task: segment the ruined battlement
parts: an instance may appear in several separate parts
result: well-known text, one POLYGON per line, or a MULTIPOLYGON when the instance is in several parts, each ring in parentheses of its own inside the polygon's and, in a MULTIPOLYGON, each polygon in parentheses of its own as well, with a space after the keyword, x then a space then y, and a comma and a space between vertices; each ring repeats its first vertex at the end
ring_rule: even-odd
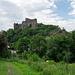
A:
POLYGON ((33 28, 37 27, 37 19, 32 19, 26 18, 25 21, 22 21, 22 24, 14 23, 14 30, 16 30, 22 28, 23 30, 24 27, 28 27, 33 28))

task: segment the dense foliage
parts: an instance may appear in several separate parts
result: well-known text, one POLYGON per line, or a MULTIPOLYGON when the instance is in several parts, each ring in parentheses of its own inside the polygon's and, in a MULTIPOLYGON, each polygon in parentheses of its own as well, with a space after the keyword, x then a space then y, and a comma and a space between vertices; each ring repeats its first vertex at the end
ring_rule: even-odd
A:
POLYGON ((38 34, 34 36, 33 36, 30 43, 30 49, 32 53, 36 53, 37 54, 41 57, 45 55, 47 47, 46 45, 46 41, 44 37, 39 34, 38 34))
POLYGON ((8 57, 9 59, 10 54, 11 54, 9 50, 8 52, 7 45, 7 40, 6 40, 4 35, 1 33, 0 34, 0 57, 4 58, 8 57))
POLYGON ((22 38, 20 38, 16 43, 16 44, 15 48, 18 50, 17 53, 22 54, 25 50, 28 51, 29 45, 28 47, 30 40, 26 37, 22 38))
POLYGON ((59 61, 63 61, 61 60, 68 62, 75 62, 75 31, 69 32, 68 33, 65 29, 61 29, 57 26, 51 25, 45 25, 41 23, 37 25, 39 26, 33 29, 32 29, 28 27, 24 27, 26 28, 16 30, 10 29, 6 31, 3 31, 3 33, 6 37, 7 41, 8 39, 8 44, 12 47, 14 47, 17 51, 18 55, 19 55, 25 59, 26 56, 26 60, 29 54, 31 55, 35 53, 40 57, 44 59, 45 60, 50 59, 48 60, 53 60, 57 62, 59 61))
MULTIPOLYGON (((37 27, 33 29, 32 29, 28 27, 22 28, 24 29, 19 29, 14 31, 13 29, 10 29, 5 32, 4 30, 3 33, 3 34, 7 36, 6 37, 9 43, 11 43, 16 42, 19 38, 28 37, 30 40, 32 37, 32 36, 40 33, 42 36, 47 37, 45 36, 57 35, 57 33, 61 33, 65 31, 61 30, 58 26, 49 25, 45 25, 41 23, 37 25, 39 26, 37 27)), ((67 33, 66 30, 65 32, 67 33)))
MULTIPOLYGON (((59 37, 52 37, 54 36, 47 38, 47 56, 51 58, 48 59, 52 59, 56 61, 60 61, 64 60, 70 62, 68 61, 73 62, 75 58, 75 53, 74 55, 75 51, 75 46, 74 42, 75 40, 73 40, 73 39, 70 35, 70 33, 68 36, 62 35, 57 36, 59 37), (71 60, 70 61, 70 59, 71 59, 71 60)), ((72 34, 72 33, 71 32, 71 34, 72 34)))

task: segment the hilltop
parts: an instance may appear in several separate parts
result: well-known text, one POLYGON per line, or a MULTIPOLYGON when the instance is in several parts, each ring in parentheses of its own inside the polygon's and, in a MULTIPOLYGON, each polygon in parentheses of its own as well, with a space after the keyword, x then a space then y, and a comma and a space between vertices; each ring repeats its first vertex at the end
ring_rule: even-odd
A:
POLYGON ((40 23, 38 23, 38 26, 32 29, 30 27, 26 27, 22 28, 16 30, 10 29, 6 31, 3 31, 3 34, 7 36, 6 37, 9 43, 11 43, 15 42, 20 38, 22 38, 26 36, 26 37, 31 38, 32 38, 33 35, 40 34, 45 37, 48 36, 57 36, 61 34, 68 35, 68 33, 65 29, 61 29, 59 26, 53 25, 47 25, 40 23))

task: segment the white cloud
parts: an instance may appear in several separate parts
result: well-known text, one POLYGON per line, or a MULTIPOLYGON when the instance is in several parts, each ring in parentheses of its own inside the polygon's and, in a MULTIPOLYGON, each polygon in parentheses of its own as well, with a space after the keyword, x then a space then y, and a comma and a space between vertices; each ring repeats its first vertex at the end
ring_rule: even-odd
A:
MULTIPOLYGON (((19 22, 19 23, 27 17, 30 18, 37 18, 38 22, 41 22, 45 24, 51 24, 58 25, 62 28, 63 27, 69 31, 74 30, 75 26, 74 27, 75 21, 75 19, 62 20, 63 18, 58 16, 58 14, 53 14, 54 10, 53 9, 58 9, 57 8, 56 4, 55 6, 55 1, 62 1, 60 0, 48 0, 50 1, 46 0, 3 0, 4 2, 0 4, 0 21, 1 19, 0 26, 0 30, 5 29, 6 30, 10 28, 13 28, 13 23, 15 22, 19 22), (50 8, 54 8, 52 9, 50 8)), ((74 6, 74 4, 71 5, 74 6)), ((2 2, 1 0, 0 2, 2 2)))
POLYGON ((3 10, 3 9, 0 9, 0 14, 4 15, 8 14, 4 11, 3 10))
POLYGON ((67 0, 70 1, 75 1, 75 0, 67 0))
POLYGON ((75 19, 70 19, 66 20, 62 21, 63 20, 58 21, 59 26, 62 28, 64 27, 67 31, 70 31, 75 30, 75 19))
POLYGON ((6 0, 13 3, 19 6, 21 5, 22 0, 6 0))
POLYGON ((0 30, 7 30, 8 28, 13 28, 13 26, 11 27, 12 23, 11 23, 10 19, 4 17, 0 17, 0 30))
POLYGON ((72 2, 71 3, 70 5, 72 9, 73 7, 73 9, 69 14, 69 15, 73 15, 75 18, 75 0, 67 0, 72 2))

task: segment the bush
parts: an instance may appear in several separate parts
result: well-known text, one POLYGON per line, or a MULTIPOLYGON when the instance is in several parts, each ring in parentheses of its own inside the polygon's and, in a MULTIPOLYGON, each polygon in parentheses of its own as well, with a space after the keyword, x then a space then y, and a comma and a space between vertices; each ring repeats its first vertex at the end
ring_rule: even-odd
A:
POLYGON ((50 69, 51 68, 47 67, 43 69, 43 75, 52 75, 50 73, 50 69))
POLYGON ((28 59, 27 56, 27 51, 25 50, 22 54, 22 58, 27 60, 28 59))
POLYGON ((32 62, 30 61, 28 61, 27 65, 30 66, 32 65, 32 62))
POLYGON ((40 57, 38 55, 34 53, 30 58, 30 61, 40 61, 40 57))
POLYGON ((58 63, 62 64, 66 64, 65 63, 64 61, 62 61, 58 63))
POLYGON ((12 55, 10 50, 7 49, 6 53, 6 57, 9 58, 11 58, 11 54, 12 55))
POLYGON ((17 61, 22 64, 25 64, 25 62, 26 61, 22 60, 17 61))
POLYGON ((19 59, 22 59, 22 54, 19 54, 17 55, 19 59))
POLYGON ((32 69, 38 72, 43 71, 43 65, 37 62, 38 63, 33 63, 31 66, 32 69))
POLYGON ((48 61, 49 64, 55 64, 57 63, 53 60, 48 61))
POLYGON ((42 59, 43 60, 45 61, 47 58, 46 56, 43 56, 42 59))
POLYGON ((0 57, 3 58, 11 58, 11 51, 7 49, 6 50, 1 52, 0 57))
POLYGON ((12 53, 12 57, 13 59, 17 57, 17 54, 16 53, 12 53))

